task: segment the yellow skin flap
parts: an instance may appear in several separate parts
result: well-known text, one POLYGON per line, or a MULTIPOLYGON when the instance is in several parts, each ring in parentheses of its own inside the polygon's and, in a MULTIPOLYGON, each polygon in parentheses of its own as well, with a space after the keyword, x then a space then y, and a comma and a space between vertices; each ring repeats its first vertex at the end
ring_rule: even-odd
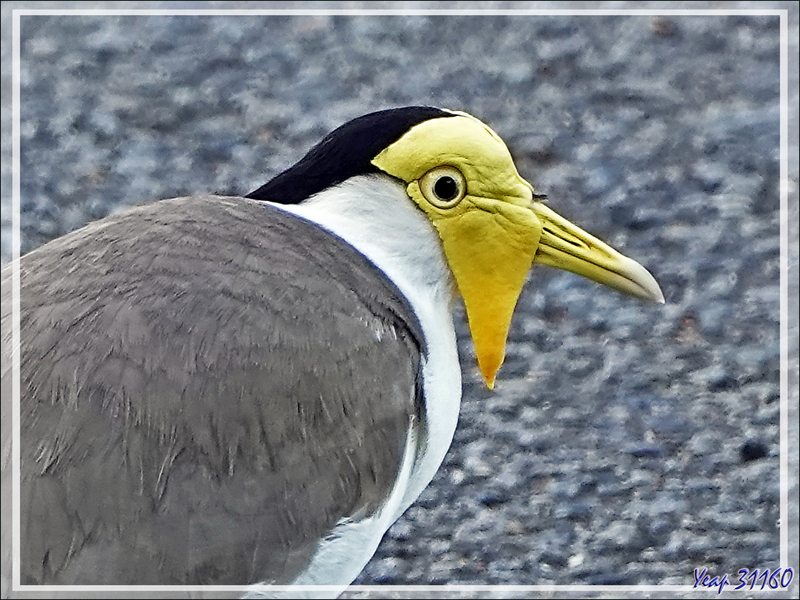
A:
POLYGON ((375 157, 373 164, 386 173, 407 183, 407 194, 428 216, 442 240, 445 256, 464 302, 479 366, 487 386, 492 388, 505 355, 506 340, 512 315, 532 264, 537 262, 574 272, 624 292, 648 299, 664 302, 655 279, 641 265, 617 252, 538 202, 534 202, 532 186, 519 175, 507 147, 495 133, 480 121, 464 113, 453 113, 459 116, 430 119, 410 129, 406 134, 375 157))

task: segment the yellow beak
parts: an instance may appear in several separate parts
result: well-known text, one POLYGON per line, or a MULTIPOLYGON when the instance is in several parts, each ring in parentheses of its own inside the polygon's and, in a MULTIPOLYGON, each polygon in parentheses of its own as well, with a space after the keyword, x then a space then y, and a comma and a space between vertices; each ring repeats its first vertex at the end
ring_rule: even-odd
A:
POLYGON ((541 264, 572 272, 625 293, 653 302, 664 303, 664 297, 657 282, 645 268, 633 260, 621 254, 606 244, 568 221, 543 204, 537 202, 532 205, 533 211, 542 224, 542 232, 534 259, 534 264, 541 264))
POLYGON ((508 149, 496 133, 475 118, 463 113, 454 113, 452 117, 431 119, 413 127, 398 140, 379 153, 371 162, 381 170, 407 183, 407 194, 426 214, 438 232, 447 261, 464 302, 478 364, 487 386, 491 389, 504 358, 508 329, 518 299, 533 264, 539 263, 570 271, 629 294, 652 301, 663 302, 663 296, 656 281, 643 267, 567 221, 535 199, 532 186, 519 176, 508 149), (420 185, 422 177, 443 165, 459 170, 466 183, 461 200, 448 207, 432 201, 420 185))
POLYGON ((505 347, 511 319, 518 299, 533 264, 542 264, 572 272, 631 295, 647 300, 664 303, 663 295, 656 281, 646 269, 560 216, 541 203, 535 202, 527 208, 507 203, 492 203, 493 210, 467 210, 456 218, 434 220, 444 244, 444 250, 465 305, 479 367, 488 388, 493 388, 496 375, 505 357, 505 347))

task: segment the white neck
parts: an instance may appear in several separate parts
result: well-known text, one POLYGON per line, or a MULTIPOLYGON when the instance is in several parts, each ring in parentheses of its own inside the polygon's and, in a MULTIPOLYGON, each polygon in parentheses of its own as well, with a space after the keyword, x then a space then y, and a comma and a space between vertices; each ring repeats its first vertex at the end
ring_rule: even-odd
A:
POLYGON ((432 224, 407 196, 404 186, 396 180, 383 175, 362 175, 350 179, 332 188, 319 193, 303 203, 286 209, 317 223, 335 233, 357 249, 387 274, 404 293, 416 291, 405 287, 445 287, 440 292, 453 297, 453 280, 443 254, 441 242, 432 224))
POLYGON ((276 205, 322 226, 345 240, 368 258, 393 281, 408 300, 420 322, 427 347, 427 358, 423 365, 423 390, 425 395, 427 435, 417 453, 418 457, 392 521, 412 503, 430 481, 440 465, 452 440, 457 421, 461 395, 461 378, 452 313, 455 285, 437 233, 428 219, 407 196, 404 186, 398 181, 383 175, 364 175, 352 178, 333 188, 323 191, 300 205, 276 205))

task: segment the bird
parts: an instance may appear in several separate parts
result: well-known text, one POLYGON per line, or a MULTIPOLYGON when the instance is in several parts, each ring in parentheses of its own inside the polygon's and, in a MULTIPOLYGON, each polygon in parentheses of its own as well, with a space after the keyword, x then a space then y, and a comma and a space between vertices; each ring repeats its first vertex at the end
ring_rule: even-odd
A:
POLYGON ((25 585, 234 585, 257 597, 280 585, 330 585, 339 593, 359 575, 386 532, 433 479, 454 437, 462 390, 453 308, 462 301, 480 376, 491 390, 502 366, 512 314, 534 264, 566 270, 645 301, 664 302, 657 280, 643 267, 556 213, 518 172, 508 146, 487 124, 465 112, 427 106, 408 106, 365 114, 336 128, 292 166, 245 196, 202 195, 161 200, 101 219, 36 249, 2 268, 3 501, 20 493, 19 583, 25 585), (20 449, 19 488, 11 476, 12 286, 15 269, 19 272, 20 449))

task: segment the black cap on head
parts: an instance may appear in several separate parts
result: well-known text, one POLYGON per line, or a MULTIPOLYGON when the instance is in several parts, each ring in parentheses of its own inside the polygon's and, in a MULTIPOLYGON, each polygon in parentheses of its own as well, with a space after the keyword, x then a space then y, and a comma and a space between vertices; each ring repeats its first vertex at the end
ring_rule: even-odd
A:
POLYGON ((362 116, 348 122, 333 131, 307 153, 300 161, 245 197, 284 204, 296 204, 321 191, 357 175, 379 172, 370 161, 384 149, 396 141, 415 125, 434 118, 457 116, 453 113, 432 107, 415 106, 379 111, 362 116))

